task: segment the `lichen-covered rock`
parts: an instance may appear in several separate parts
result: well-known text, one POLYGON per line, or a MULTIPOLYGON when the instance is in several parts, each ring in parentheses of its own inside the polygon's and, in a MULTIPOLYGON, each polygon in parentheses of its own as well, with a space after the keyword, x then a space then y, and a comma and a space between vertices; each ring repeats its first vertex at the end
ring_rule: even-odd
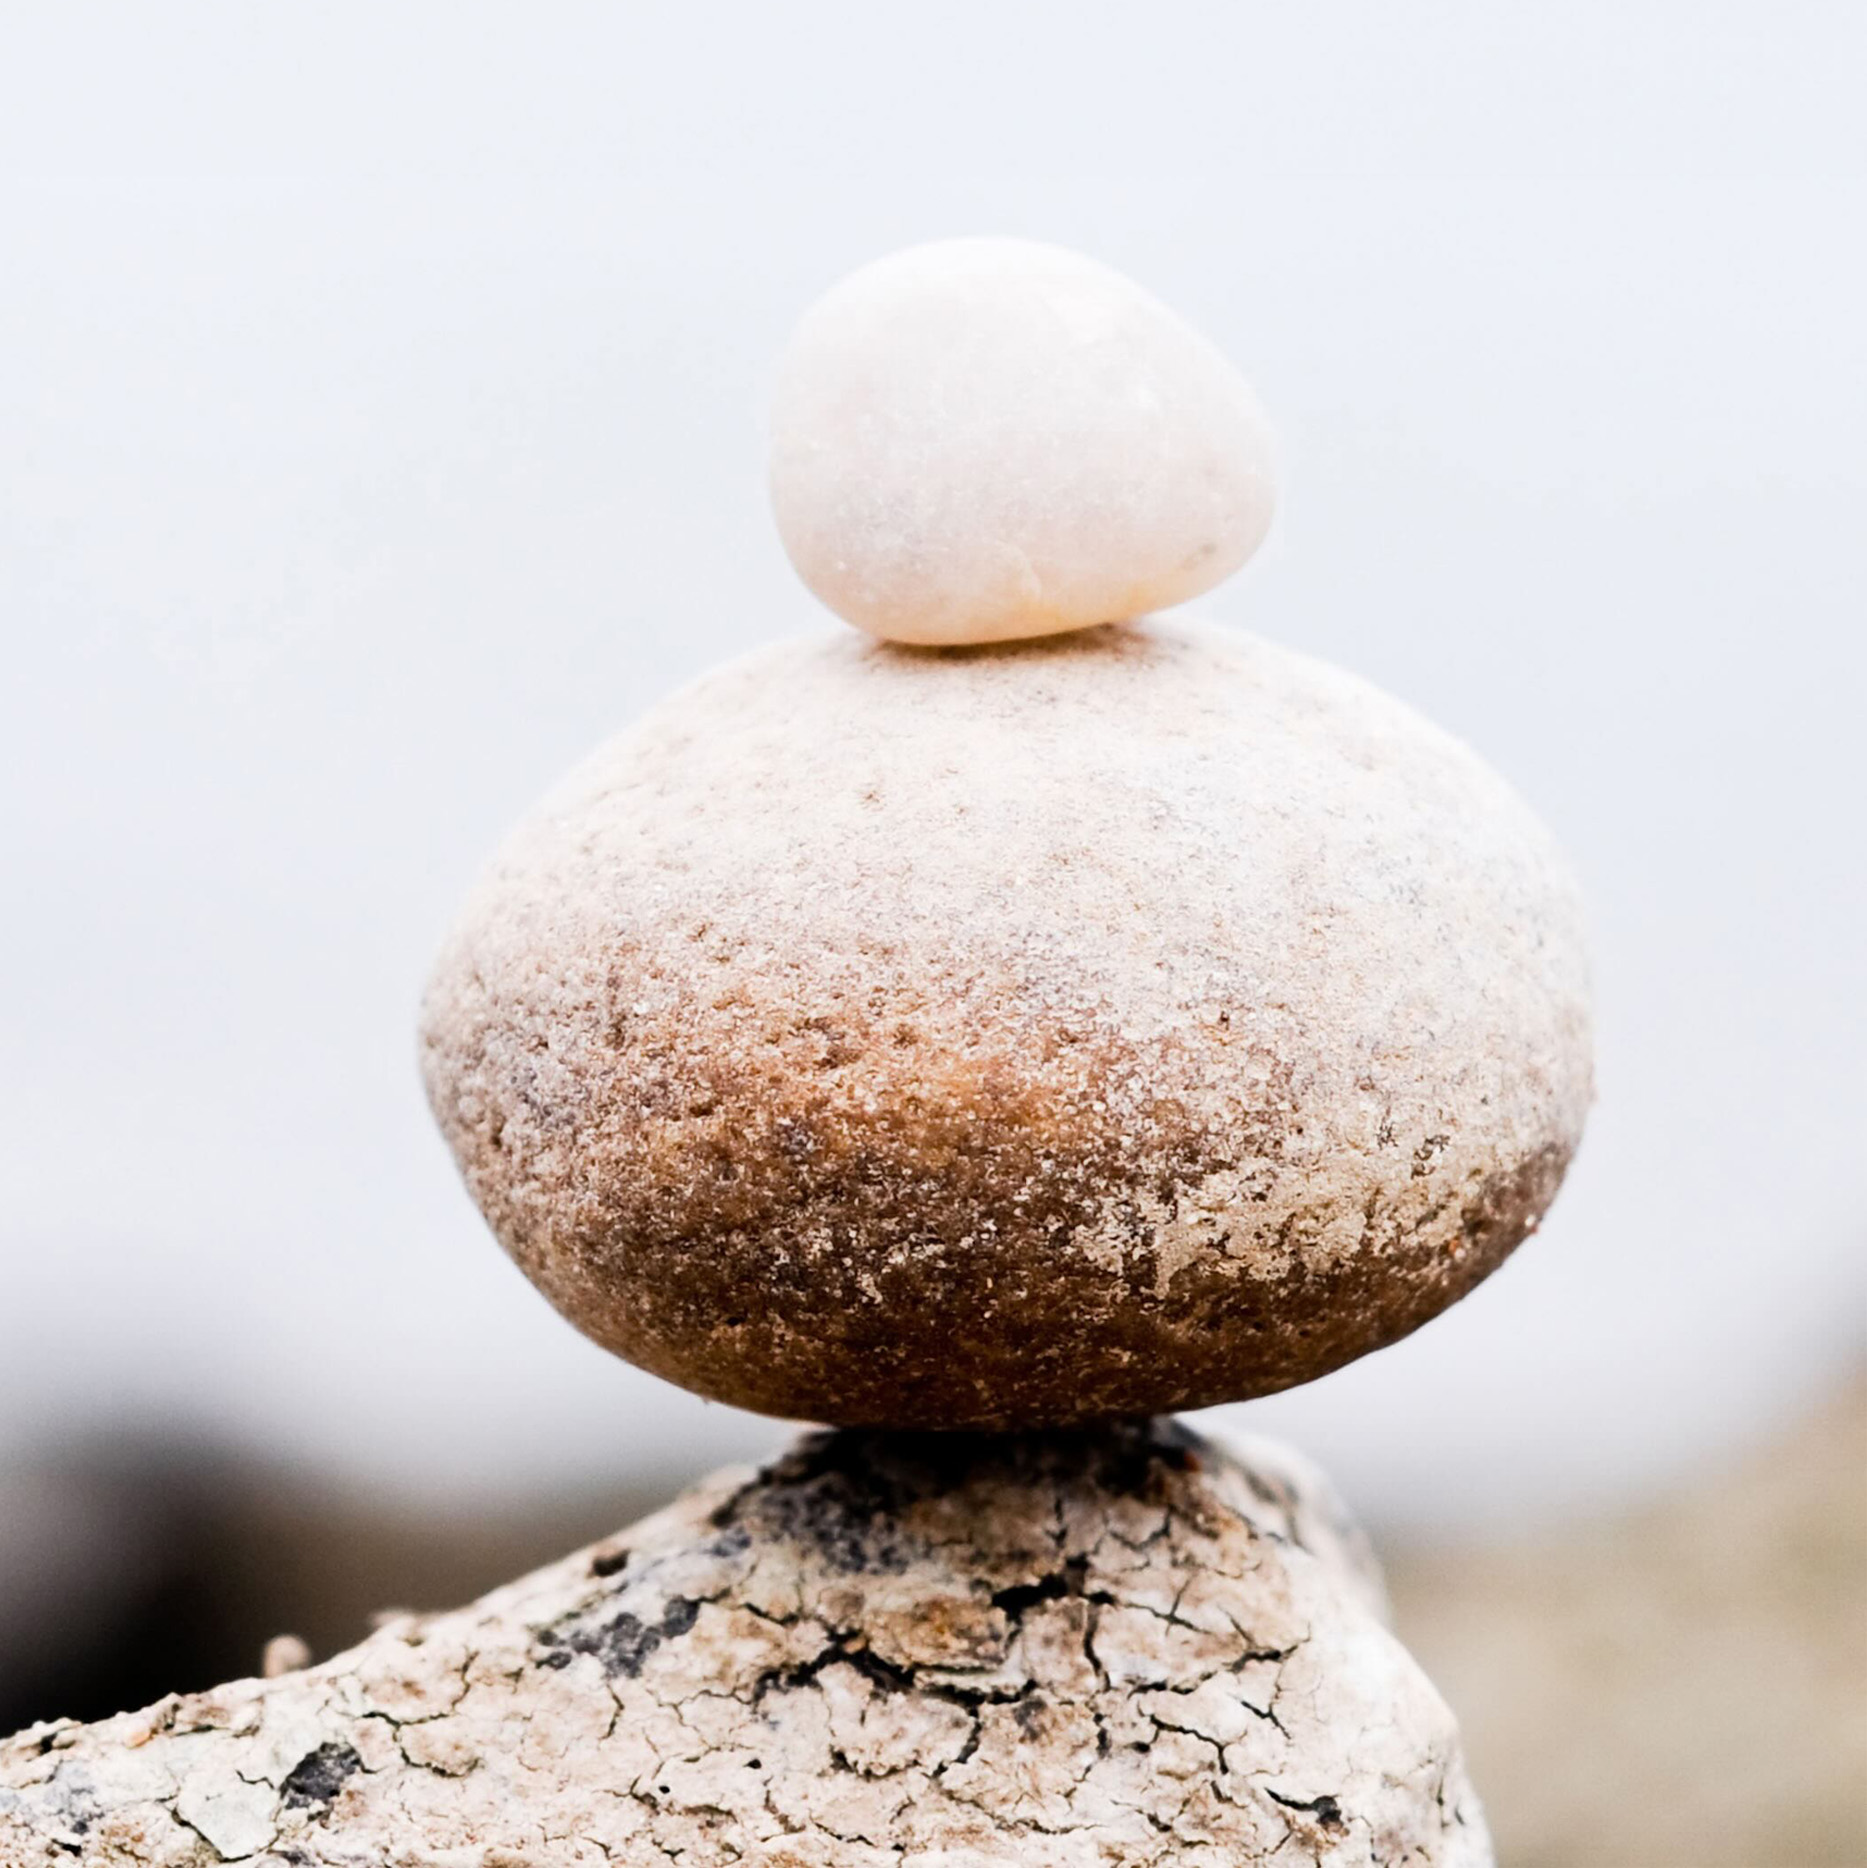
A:
POLYGON ((1549 836, 1505 783, 1460 743, 1355 676, 1271 644, 1193 623, 1152 621, 987 650, 915 652, 845 634, 789 643, 714 671, 589 758, 500 850, 437 963, 422 1022, 431 1103, 483 1212, 516 1261, 566 1316, 606 1347, 702 1394, 786 1418, 905 1428, 1003 1429, 1175 1412, 1298 1384, 1406 1334, 1472 1288, 1539 1222, 1578 1139, 1592 1088, 1586 964, 1577 893, 1549 836))
POLYGON ((1484 1868, 1491 1858, 1450 1713, 1378 1618, 1378 1590, 1358 1541, 1318 1481, 1262 1447, 1234 1459, 1169 1423, 1009 1441, 815 1436, 763 1475, 723 1475, 632 1530, 450 1614, 401 1620, 319 1667, 179 1698, 94 1726, 42 1725, 0 1745, 0 1860, 9 1868, 196 1868, 232 1860, 305 1868, 666 1868, 1010 1868, 1298 1868, 1484 1868))

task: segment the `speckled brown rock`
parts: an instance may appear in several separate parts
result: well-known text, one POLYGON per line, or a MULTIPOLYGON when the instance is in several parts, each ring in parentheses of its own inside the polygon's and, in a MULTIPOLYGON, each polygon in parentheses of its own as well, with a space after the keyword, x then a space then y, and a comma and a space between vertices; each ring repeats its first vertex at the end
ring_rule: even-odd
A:
POLYGON ((842 636, 791 643, 713 672, 594 755, 512 837, 473 896, 435 971, 422 1020, 429 1097, 475 1197, 509 1252, 568 1318, 614 1351, 699 1392, 779 1416, 908 1427, 1005 1427, 1157 1412, 1247 1397, 1308 1379, 1409 1332, 1474 1285, 1539 1221, 1577 1141, 1591 1089, 1585 968, 1576 895, 1546 835, 1502 780, 1448 736, 1356 678, 1259 640, 1156 621, 987 650, 918 652, 842 636))
POLYGON ((1491 1856, 1449 1711, 1380 1621, 1360 1544, 1319 1482, 1271 1448, 1233 1458, 1166 1424, 1009 1441, 817 1436, 763 1476, 723 1475, 642 1525, 451 1614, 403 1618, 319 1667, 180 1697, 92 1727, 48 1724, 0 1744, 0 1860, 9 1868, 202 1868, 227 1860, 306 1868, 892 1868, 1488 1868, 1491 1856))

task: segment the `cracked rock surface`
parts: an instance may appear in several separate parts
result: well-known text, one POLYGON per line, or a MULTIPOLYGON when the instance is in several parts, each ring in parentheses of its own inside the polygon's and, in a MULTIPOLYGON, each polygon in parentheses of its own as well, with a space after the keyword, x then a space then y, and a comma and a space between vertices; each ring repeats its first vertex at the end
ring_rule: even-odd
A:
POLYGON ((94 1726, 43 1724, 0 1744, 0 1863, 180 1868, 240 1860, 305 1868, 537 1868, 590 1863, 777 1868, 1076 1868, 1163 1864, 1485 1868, 1492 1858, 1449 1710, 1383 1624, 1379 1577, 1323 1480, 1278 1447, 1224 1452, 1170 1421, 1005 1440, 814 1434, 765 1472, 720 1474, 633 1528, 452 1613, 398 1619, 352 1650, 304 1671, 178 1697, 94 1726))

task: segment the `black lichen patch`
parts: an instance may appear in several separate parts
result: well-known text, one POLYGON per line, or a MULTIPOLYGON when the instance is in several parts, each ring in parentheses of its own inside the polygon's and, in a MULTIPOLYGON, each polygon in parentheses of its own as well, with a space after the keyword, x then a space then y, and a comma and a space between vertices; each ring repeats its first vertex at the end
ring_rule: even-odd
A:
POLYGON ((281 1788, 286 1808, 326 1807, 337 1795, 348 1778, 362 1768, 361 1756, 348 1744, 328 1741, 301 1758, 284 1779, 281 1788))
MULTIPOLYGON (((758 1537, 791 1542, 813 1551, 832 1568, 849 1575, 903 1572, 913 1558, 896 1535, 902 1498, 887 1472, 856 1461, 843 1466, 828 1466, 788 1484, 773 1485, 756 1501, 754 1526, 758 1537)), ((856 1442, 856 1436, 837 1436, 825 1444, 839 1453, 856 1442)))
POLYGON ((1324 1828, 1341 1827, 1345 1820, 1338 1801, 1333 1795, 1325 1794, 1306 1800, 1293 1799, 1279 1794, 1274 1790, 1266 1790, 1270 1799, 1282 1807, 1292 1811, 1310 1815, 1324 1828))
POLYGON ((903 1523, 915 1504, 989 1482, 1091 1487, 1108 1496, 1168 1505, 1182 1480, 1199 1472, 1209 1452, 1196 1434, 1171 1419, 1144 1419, 1010 1437, 971 1433, 888 1433, 855 1429, 816 1433, 717 1508, 710 1522, 725 1538, 795 1544, 843 1575, 899 1574, 926 1555, 925 1545, 903 1523))
POLYGON ((81 1767, 63 1769, 51 1785, 51 1804, 66 1830, 83 1837, 104 1812, 87 1772, 81 1767))
POLYGON ((542 1666, 560 1669, 569 1665, 574 1655, 589 1654, 596 1658, 610 1677, 638 1677, 650 1654, 666 1640, 688 1633, 698 1616, 699 1603, 677 1595, 668 1599, 659 1623, 649 1623, 627 1610, 620 1610, 594 1625, 550 1630, 540 1640, 546 1650, 539 1659, 542 1666))

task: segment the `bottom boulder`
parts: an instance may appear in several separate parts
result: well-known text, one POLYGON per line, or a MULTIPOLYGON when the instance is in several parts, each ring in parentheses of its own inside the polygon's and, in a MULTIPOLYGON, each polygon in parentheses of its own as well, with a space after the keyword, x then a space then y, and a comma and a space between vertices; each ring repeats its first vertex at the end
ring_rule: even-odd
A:
POLYGON ((1364 1545, 1313 1468, 1265 1442, 1228 1452, 1169 1421, 1017 1438, 812 1434, 764 1472, 720 1474, 637 1526, 452 1613, 398 1619, 349 1652, 279 1679, 241 1681, 91 1726, 46 1724, 0 1743, 0 1864, 180 1868, 235 1861, 312 1868, 666 1868, 1017 1868, 1488 1867, 1492 1856, 1449 1710, 1384 1625, 1380 1584, 1364 1545))

